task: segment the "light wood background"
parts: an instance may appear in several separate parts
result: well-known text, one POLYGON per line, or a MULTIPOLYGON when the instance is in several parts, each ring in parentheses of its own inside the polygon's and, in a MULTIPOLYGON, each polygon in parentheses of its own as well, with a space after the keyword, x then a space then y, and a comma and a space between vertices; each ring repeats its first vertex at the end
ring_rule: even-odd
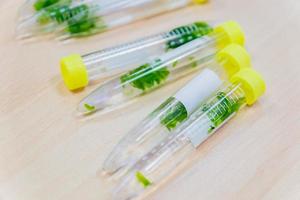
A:
POLYGON ((268 85, 268 91, 254 107, 244 109, 239 115, 201 146, 175 174, 144 197, 148 199, 180 200, 189 199, 225 200, 229 199, 300 200, 300 35, 300 0, 212 0, 208 5, 190 7, 149 19, 96 36, 65 45, 52 41, 43 41, 24 45, 14 40, 14 32, 17 10, 24 0, 0 0, 0 162, 0 198, 7 200, 101 200, 110 199, 110 185, 104 180, 99 171, 102 163, 113 147, 124 134, 165 99, 172 94, 190 78, 183 79, 142 98, 128 108, 104 116, 98 115, 85 119, 76 118, 74 110, 79 100, 96 86, 89 87, 82 92, 72 93, 65 88, 60 77, 58 62, 61 57, 70 53, 84 53, 124 42, 155 33, 189 22, 206 19, 218 22, 233 19, 241 23, 247 35, 247 47, 252 55, 254 67, 263 74, 268 85))

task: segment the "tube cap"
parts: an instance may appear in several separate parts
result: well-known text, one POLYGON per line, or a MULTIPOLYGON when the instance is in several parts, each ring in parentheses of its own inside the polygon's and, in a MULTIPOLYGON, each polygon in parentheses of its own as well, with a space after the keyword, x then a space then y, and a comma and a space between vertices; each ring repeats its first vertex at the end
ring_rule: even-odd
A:
POLYGON ((209 0, 193 0, 194 3, 198 4, 202 4, 207 2, 209 0))
POLYGON ((228 21, 215 27, 214 32, 214 34, 219 34, 223 36, 218 40, 217 41, 218 46, 221 48, 231 43, 235 43, 244 46, 245 40, 245 35, 241 27, 237 22, 233 21, 228 21))
POLYGON ((235 84, 237 83, 241 83, 242 84, 241 87, 245 93, 247 105, 251 105, 257 101, 259 97, 263 95, 266 89, 266 87, 265 82, 263 78, 259 73, 254 70, 249 68, 250 69, 244 69, 240 71, 233 76, 230 81, 235 84))
POLYGON ((61 70, 61 74, 63 78, 65 84, 69 90, 73 90, 85 87, 88 83, 88 74, 85 66, 81 56, 77 54, 73 54, 66 57, 62 58, 60 62, 61 70))
POLYGON ((228 76, 229 77, 230 77, 239 71, 244 68, 250 68, 251 66, 251 59, 249 54, 244 47, 241 46, 237 44, 230 44, 222 50, 217 53, 216 58, 218 62, 220 62, 224 61, 223 66, 228 76))

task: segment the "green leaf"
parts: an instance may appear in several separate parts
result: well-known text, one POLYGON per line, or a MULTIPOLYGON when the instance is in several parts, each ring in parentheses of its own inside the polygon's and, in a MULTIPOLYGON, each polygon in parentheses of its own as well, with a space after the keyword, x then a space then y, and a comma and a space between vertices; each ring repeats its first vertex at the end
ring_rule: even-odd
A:
POLYGON ((71 8, 69 5, 64 4, 64 5, 55 6, 47 8, 44 11, 44 13, 42 17, 45 18, 46 16, 52 20, 56 21, 58 23, 62 23, 71 19, 77 20, 81 20, 86 19, 89 17, 89 8, 88 6, 84 4, 74 7, 71 8))
POLYGON ((61 0, 37 0, 34 4, 34 6, 33 4, 35 10, 38 11, 50 6, 59 2, 61 0))
POLYGON ((198 66, 198 63, 196 59, 194 59, 196 58, 191 56, 189 58, 188 56, 188 60, 190 61, 191 68, 192 67, 194 68, 198 66))
POLYGON ((152 65, 148 64, 148 63, 141 66, 133 70, 132 70, 125 74, 120 77, 121 83, 125 83, 128 82, 131 86, 139 89, 145 91, 153 88, 159 85, 166 80, 169 75, 169 70, 165 67, 162 68, 157 70, 152 70, 161 63, 159 62, 161 61, 156 61, 156 64, 152 65))
POLYGON ((210 133, 217 127, 230 117, 233 113, 237 112, 243 103, 244 102, 244 98, 236 99, 232 99, 227 96, 225 92, 219 92, 216 97, 215 101, 214 101, 209 104, 207 104, 203 105, 202 110, 203 112, 207 112, 207 115, 213 124, 208 131, 210 133))
POLYGON ((185 44, 195 39, 199 38, 212 32, 213 30, 213 28, 208 24, 204 22, 195 22, 193 25, 183 26, 176 28, 169 32, 170 35, 177 35, 181 37, 168 41, 166 45, 167 46, 167 50, 176 48, 185 44))
POLYGON ((149 186, 150 184, 151 186, 151 181, 145 177, 142 173, 138 171, 137 173, 136 171, 136 178, 138 182, 142 184, 145 188, 149 186))
POLYGON ((85 107, 87 111, 91 112, 95 110, 95 106, 90 105, 88 104, 84 104, 84 108, 85 107))
MULTIPOLYGON (((175 97, 171 97, 161 106, 164 107, 168 107, 168 110, 167 110, 165 115, 162 116, 160 120, 161 122, 169 131, 175 128, 188 117, 188 114, 184 105, 180 102, 178 102, 174 105, 173 106, 171 102, 174 102, 175 97)), ((160 107, 159 109, 161 109, 160 107)))
POLYGON ((68 32, 74 35, 88 35, 105 30, 106 28, 105 24, 103 22, 100 17, 93 16, 90 11, 88 5, 84 4, 75 7, 71 7, 67 4, 63 4, 63 5, 56 6, 48 8, 45 9, 42 15, 38 18, 38 22, 41 24, 46 24, 50 22, 50 21, 54 21, 60 24, 66 22, 67 22, 68 25, 67 30, 68 32))

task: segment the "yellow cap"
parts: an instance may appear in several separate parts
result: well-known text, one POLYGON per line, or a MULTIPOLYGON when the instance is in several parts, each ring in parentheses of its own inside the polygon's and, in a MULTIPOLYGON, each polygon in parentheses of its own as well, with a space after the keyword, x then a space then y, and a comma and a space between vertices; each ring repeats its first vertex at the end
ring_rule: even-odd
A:
POLYGON ((198 4, 202 4, 207 2, 209 0, 193 0, 194 3, 198 4))
POLYGON ((223 60, 223 66, 228 76, 229 77, 230 77, 242 69, 251 67, 251 60, 250 56, 244 47, 241 46, 237 44, 230 44, 222 50, 217 53, 216 58, 218 62, 222 62, 223 60))
POLYGON ((88 74, 85 66, 81 56, 77 54, 73 54, 68 56, 61 59, 60 63, 61 69, 61 73, 66 86, 67 86, 69 90, 73 90, 85 87, 88 83, 88 74))
POLYGON ((259 97, 262 96, 266 89, 265 81, 264 81, 262 76, 257 72, 254 70, 250 68, 246 69, 244 69, 240 71, 233 76, 230 81, 235 84, 240 83, 242 88, 245 93, 247 105, 251 105, 256 102, 259 97))
POLYGON ((228 21, 220 25, 216 26, 213 33, 219 35, 221 35, 220 39, 217 40, 217 43, 220 48, 222 48, 231 43, 233 43, 238 44, 243 46, 245 42, 245 36, 243 31, 241 27, 237 22, 233 21, 228 21))

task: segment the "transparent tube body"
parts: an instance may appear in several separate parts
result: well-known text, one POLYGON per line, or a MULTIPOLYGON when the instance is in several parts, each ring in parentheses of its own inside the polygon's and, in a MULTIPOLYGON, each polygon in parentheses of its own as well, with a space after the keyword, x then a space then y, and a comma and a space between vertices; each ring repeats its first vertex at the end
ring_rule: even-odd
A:
POLYGON ((188 5, 191 0, 133 0, 113 1, 103 5, 96 0, 88 2, 57 6, 42 10, 33 16, 19 24, 17 28, 17 33, 20 38, 27 38, 39 34, 52 33, 54 32, 59 34, 59 38, 63 40, 73 37, 77 37, 86 36, 105 31, 141 19, 188 5))
MULTIPOLYGON (((40 11, 44 9, 48 9, 55 6, 57 6, 55 7, 67 5, 70 6, 73 4, 77 5, 80 3, 86 3, 92 0, 28 0, 20 7, 19 11, 18 20, 21 21, 25 20, 33 16, 35 13, 40 11)), ((105 6, 107 3, 107 1, 105 0, 97 0, 97 3, 99 3, 105 6)), ((120 0, 110 0, 110 2, 115 2, 120 0)))
POLYGON ((117 199, 127 199, 136 196, 146 188, 151 185, 159 182, 171 174, 174 169, 181 163, 182 163, 188 154, 192 153, 195 149, 197 147, 237 113, 246 103, 245 94, 240 84, 226 84, 226 86, 218 92, 209 100, 193 113, 187 121, 182 124, 171 134, 164 140, 153 148, 146 154, 130 169, 117 187, 115 192, 117 199))
POLYGON ((19 11, 18 20, 21 21, 25 20, 32 16, 37 12, 43 10, 41 9, 46 9, 52 6, 62 5, 65 4, 70 5, 73 1, 77 1, 75 0, 28 0, 20 7, 19 11))
POLYGON ((194 40, 161 56, 138 67, 128 72, 123 74, 119 77, 116 77, 106 82, 81 101, 78 107, 78 111, 82 113, 87 113, 113 106, 126 102, 140 95, 150 91, 156 88, 190 73, 202 67, 213 58, 217 50, 215 39, 212 37, 208 37, 204 36, 204 37, 194 40))
POLYGON ((146 58, 153 58, 157 57, 162 54, 185 44, 195 39, 199 38, 212 32, 213 28, 205 22, 194 22, 194 23, 172 29, 172 30, 151 36, 128 43, 110 48, 90 53, 82 56, 85 65, 89 75, 89 79, 92 80, 117 74, 136 66, 143 64, 142 61, 146 58))
POLYGON ((124 137, 117 145, 105 161, 103 167, 104 172, 111 174, 118 171, 118 174, 114 176, 121 176, 125 173, 127 169, 146 153, 156 144, 164 138, 170 134, 170 131, 187 118, 188 114, 183 104, 175 98, 171 97, 162 104, 153 112, 147 117, 143 120, 124 137))
POLYGON ((117 176, 121 176, 138 160, 166 137, 190 116, 201 103, 219 88, 222 78, 224 81, 226 73, 223 68, 222 64, 212 61, 207 66, 207 68, 177 93, 173 96, 169 98, 164 102, 126 135, 117 145, 105 161, 103 167, 104 172, 117 176), (213 75, 214 73, 218 78, 210 82, 208 76, 210 76, 207 72, 214 69, 213 75), (185 89, 184 96, 194 103, 191 104, 187 102, 179 96, 185 89), (195 82, 201 79, 206 76, 207 80, 195 82), (191 87, 191 82, 195 83, 191 87))

